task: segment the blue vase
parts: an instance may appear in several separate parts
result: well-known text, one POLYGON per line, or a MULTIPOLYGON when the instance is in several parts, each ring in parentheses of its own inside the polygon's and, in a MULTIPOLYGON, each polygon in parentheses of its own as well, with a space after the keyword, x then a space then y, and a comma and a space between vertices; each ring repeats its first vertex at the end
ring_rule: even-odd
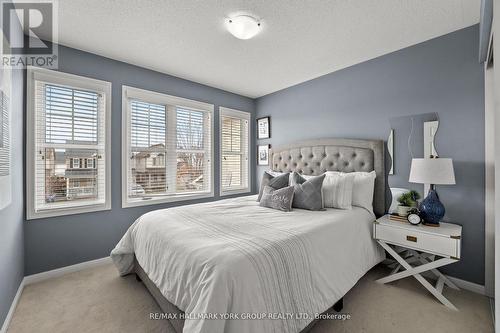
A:
POLYGON ((445 214, 445 209, 443 205, 440 201, 437 193, 432 187, 428 193, 427 197, 421 202, 419 210, 421 218, 423 219, 425 224, 439 226, 439 222, 445 214))

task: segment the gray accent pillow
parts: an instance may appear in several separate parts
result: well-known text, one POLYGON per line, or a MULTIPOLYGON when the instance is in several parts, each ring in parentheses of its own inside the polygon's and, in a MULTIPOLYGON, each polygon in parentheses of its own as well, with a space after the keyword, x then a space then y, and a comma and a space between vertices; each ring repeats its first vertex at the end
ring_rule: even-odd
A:
POLYGON ((316 211, 324 209, 323 204, 322 189, 323 181, 325 177, 325 174, 312 178, 308 180, 304 179, 301 175, 296 172, 294 172, 292 176, 292 181, 294 188, 293 207, 298 208, 316 211))
POLYGON ((276 190, 269 186, 265 186, 263 190, 262 197, 259 204, 262 207, 266 207, 283 211, 288 212, 292 210, 292 205, 294 194, 294 186, 290 186, 276 190))
POLYGON ((260 201, 264 190, 265 186, 269 186, 274 189, 280 189, 288 186, 289 184, 289 173, 282 174, 275 177, 266 172, 264 172, 261 183, 260 188, 260 189, 257 201, 260 201))

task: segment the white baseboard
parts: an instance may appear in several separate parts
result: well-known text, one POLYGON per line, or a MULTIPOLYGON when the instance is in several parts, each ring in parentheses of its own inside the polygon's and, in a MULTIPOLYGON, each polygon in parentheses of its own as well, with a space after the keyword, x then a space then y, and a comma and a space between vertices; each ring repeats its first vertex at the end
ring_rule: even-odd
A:
MULTIPOLYGON (((467 290, 481 295, 487 296, 485 286, 464 280, 454 277, 448 275, 444 275, 448 278, 454 283, 461 289, 467 290)), ((436 275, 435 275, 429 271, 426 271, 422 273, 419 273, 424 277, 432 280, 436 280, 437 279, 436 275)), ((395 260, 389 258, 385 261, 382 263, 387 265, 395 262, 395 260)))
POLYGON ((15 310, 19 301, 21 295, 25 285, 24 277, 19 286, 15 296, 11 304, 11 306, 0 330, 0 333, 6 333, 15 310))
MULTIPOLYGON (((467 290, 478 294, 486 296, 485 286, 481 285, 471 282, 454 277, 448 275, 444 275, 451 280, 455 285, 461 289, 467 290)), ((426 272, 421 273, 421 275, 427 278, 432 280, 436 280, 436 276, 432 273, 430 271, 426 271, 426 272)))
POLYGON ((85 262, 52 270, 36 274, 30 275, 25 277, 24 280, 25 285, 27 285, 53 278, 61 276, 69 273, 76 272, 89 268, 95 267, 106 264, 111 263, 111 256, 85 262))
POLYGON ((494 326, 496 326, 495 323, 495 299, 490 297, 490 299, 489 297, 490 304, 491 318, 492 316, 494 326))
POLYGON ((449 276, 445 276, 448 278, 460 288, 466 290, 479 294, 484 295, 486 295, 485 288, 485 286, 467 281, 457 278, 449 276))

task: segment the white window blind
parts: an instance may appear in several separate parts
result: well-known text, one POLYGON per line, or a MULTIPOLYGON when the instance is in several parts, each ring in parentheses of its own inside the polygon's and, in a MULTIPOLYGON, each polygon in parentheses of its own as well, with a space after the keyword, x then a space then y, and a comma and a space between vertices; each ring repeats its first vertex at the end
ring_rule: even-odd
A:
POLYGON ((221 193, 226 193, 243 192, 249 190, 249 123, 250 117, 249 113, 224 108, 220 108, 220 123, 221 171, 221 193))
MULTIPOLYGON (((33 201, 33 215, 46 212, 59 211, 56 215, 79 212, 78 208, 94 206, 106 206, 109 201, 107 194, 107 149, 106 145, 107 139, 107 108, 106 98, 107 93, 101 90, 101 83, 94 89, 86 84, 82 87, 78 87, 78 77, 71 76, 70 84, 64 84, 64 78, 60 78, 54 73, 54 81, 50 80, 51 74, 38 76, 34 73, 32 87, 33 110, 34 114, 32 118, 33 122, 34 136, 32 179, 34 196, 33 201)), ((93 79, 80 78, 84 81, 93 79)), ((69 74, 59 74, 64 76, 69 74)))
POLYGON ((146 91, 129 87, 124 87, 124 102, 127 112, 127 123, 123 125, 126 132, 126 160, 124 164, 126 175, 126 183, 127 193, 123 201, 124 207, 177 200, 199 196, 212 195, 212 163, 211 159, 212 149, 212 114, 213 106, 170 96, 146 91))
POLYGON ((10 174, 10 149, 9 120, 9 100, 3 91, 0 90, 0 176, 5 176, 10 174))

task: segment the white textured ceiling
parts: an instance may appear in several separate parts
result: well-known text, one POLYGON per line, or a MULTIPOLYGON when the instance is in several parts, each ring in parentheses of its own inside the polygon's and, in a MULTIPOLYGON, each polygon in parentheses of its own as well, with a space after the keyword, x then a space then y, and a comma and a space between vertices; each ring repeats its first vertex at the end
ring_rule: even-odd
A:
POLYGON ((245 0, 78 0, 60 0, 59 5, 59 40, 61 44, 191 80, 250 97, 259 97, 293 85, 471 25, 479 23, 480 0, 245 0), (244 41, 236 39, 224 29, 224 18, 235 13, 244 13, 253 15, 262 19, 262 32, 253 39, 244 41))

